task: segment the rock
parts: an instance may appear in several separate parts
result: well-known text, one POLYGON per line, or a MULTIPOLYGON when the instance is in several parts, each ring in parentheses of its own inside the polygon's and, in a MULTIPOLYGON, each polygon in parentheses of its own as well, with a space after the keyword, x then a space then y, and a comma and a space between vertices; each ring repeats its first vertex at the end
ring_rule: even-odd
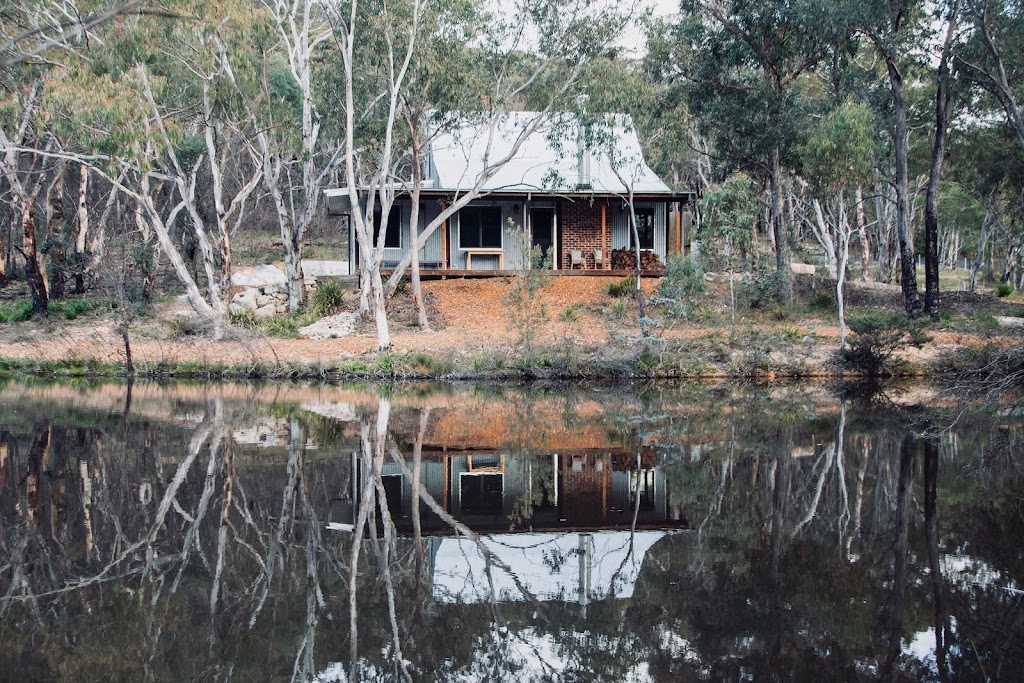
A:
POLYGON ((1009 328, 1024 328, 1024 318, 1019 317, 997 316, 994 318, 999 326, 1009 328))
POLYGON ((276 307, 272 305, 263 305, 256 309, 254 312, 255 317, 260 318, 268 318, 275 317, 277 313, 276 307))
POLYGON ((791 273, 797 274, 814 275, 816 271, 816 266, 810 264, 798 263, 791 263, 791 273))
POLYGON ((287 279, 283 270, 273 265, 262 265, 236 270, 232 275, 231 281, 233 285, 251 287, 271 286, 276 287, 286 287, 287 279))
POLYGON ((257 308, 261 308, 273 303, 273 298, 269 295, 260 293, 256 295, 255 299, 257 308))
POLYGON ((248 310, 250 311, 255 310, 259 307, 257 303, 257 290, 253 289, 245 289, 233 296, 231 303, 232 307, 236 307, 243 311, 248 310))
POLYGON ((308 326, 300 329, 297 334, 308 339, 319 340, 346 336, 352 333, 357 317, 355 313, 341 313, 336 315, 323 318, 308 326))
POLYGON ((331 261, 303 259, 302 264, 302 268, 304 279, 309 282, 321 277, 333 277, 346 276, 350 274, 348 261, 331 261))
POLYGON ((809 335, 805 335, 802 339, 802 343, 806 345, 813 345, 815 342, 814 338, 809 335))

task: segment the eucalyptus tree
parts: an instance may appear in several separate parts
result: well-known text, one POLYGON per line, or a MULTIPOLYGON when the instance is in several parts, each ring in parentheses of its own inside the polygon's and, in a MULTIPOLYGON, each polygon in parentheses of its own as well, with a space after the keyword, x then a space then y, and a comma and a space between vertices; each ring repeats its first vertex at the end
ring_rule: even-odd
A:
MULTIPOLYGON (((13 213, 17 216, 22 245, 18 250, 24 258, 27 278, 32 298, 32 314, 39 316, 46 316, 49 298, 49 288, 44 253, 40 250, 36 233, 37 199, 43 184, 47 167, 52 160, 37 152, 47 152, 53 145, 54 139, 46 134, 38 119, 38 110, 43 84, 43 75, 37 72, 28 75, 28 79, 15 79, 7 83, 8 92, 4 93, 0 117, 0 144, 3 148, 0 158, 0 170, 10 193, 13 213)), ((0 258, 0 282, 6 282, 6 258, 0 258)))
POLYGON ((1017 142, 1024 148, 1024 119, 1021 112, 1021 97, 1020 78, 1024 70, 1024 26, 1021 21, 1021 6, 1012 0, 963 0, 964 17, 969 33, 966 44, 956 54, 957 66, 991 96, 999 108, 1003 109, 1007 123, 1017 142))
POLYGON ((81 39, 87 37, 103 24, 118 16, 129 12, 159 14, 170 14, 155 7, 145 0, 126 0, 119 2, 77 2, 73 0, 18 0, 5 3, 0 29, 0 68, 8 68, 34 59, 55 48, 68 48, 81 39))
POLYGON ((810 222, 816 237, 825 250, 831 274, 836 280, 835 290, 840 329, 840 346, 845 349, 846 335, 844 290, 851 241, 858 230, 857 222, 851 219, 850 208, 857 214, 863 201, 859 188, 869 180, 874 147, 875 122, 873 114, 866 105, 848 100, 819 122, 801 149, 803 169, 813 185, 814 220, 810 222), (828 208, 823 212, 822 199, 828 208))
MULTIPOLYGON (((92 47, 81 59, 65 65, 64 78, 48 81, 48 108, 68 138, 63 156, 89 164, 92 171, 137 205, 136 224, 145 244, 155 242, 167 257, 193 308, 221 334, 227 322, 227 300, 231 271, 231 236, 243 217, 248 199, 260 180, 260 167, 248 150, 249 99, 255 99, 255 63, 252 51, 266 40, 265 14, 253 13, 248 3, 227 1, 179 7, 190 12, 194 22, 167 24, 141 16, 119 23, 103 43, 92 47), (192 240, 197 245, 205 283, 201 283, 188 268, 182 242, 192 240)), ((85 241, 81 229, 76 241, 85 241)))
POLYGON ((152 76, 148 67, 137 65, 143 99, 150 117, 146 127, 145 155, 139 169, 142 203, 160 238, 162 248, 170 257, 177 250, 155 217, 159 211, 149 185, 155 179, 175 187, 177 203, 172 211, 184 211, 198 247, 206 282, 208 304, 218 337, 227 318, 227 303, 232 267, 231 235, 243 218, 248 199, 262 178, 261 157, 249 153, 249 141, 254 132, 250 126, 249 101, 255 98, 257 82, 253 46, 266 37, 266 27, 248 13, 247 5, 229 1, 194 8, 203 19, 195 24, 179 25, 172 35, 174 53, 182 56, 169 58, 165 66, 152 76), (213 214, 210 218, 203 203, 212 199, 213 214), (209 181, 208 193, 199 182, 209 181))
POLYGON ((735 332, 736 315, 735 270, 742 265, 742 257, 750 251, 753 245, 758 206, 750 178, 744 174, 738 172, 722 182, 709 187, 700 201, 700 213, 704 217, 697 236, 705 247, 701 257, 713 267, 723 267, 729 274, 731 320, 735 332))
POLYGON ((320 111, 320 102, 329 95, 318 90, 317 65, 325 51, 342 33, 334 29, 343 8, 317 0, 261 0, 270 15, 279 44, 264 60, 264 98, 276 94, 291 104, 293 118, 278 118, 271 121, 263 120, 257 138, 262 160, 265 184, 274 207, 282 239, 290 312, 297 312, 305 299, 302 265, 306 234, 316 217, 322 187, 342 159, 344 146, 335 139, 325 139, 321 134, 323 122, 320 111))
POLYGON ((953 99, 951 69, 954 43, 960 18, 961 0, 953 0, 949 3, 946 29, 936 75, 935 118, 934 138, 926 197, 925 218, 925 257, 926 285, 924 313, 934 318, 938 316, 939 298, 939 201, 940 183, 946 151, 950 112, 950 108, 953 99))
POLYGON ((885 64, 889 86, 893 115, 893 150, 895 161, 895 183, 896 200, 895 221, 899 247, 901 274, 901 285, 906 313, 913 318, 920 315, 923 308, 917 285, 915 255, 911 222, 911 201, 909 183, 909 151, 910 147, 905 80, 906 71, 911 61, 913 48, 922 40, 924 12, 919 0, 871 0, 850 5, 858 28, 872 43, 885 64))
POLYGON ((780 297, 786 305, 793 299, 789 231, 783 205, 783 165, 790 161, 795 141, 800 140, 802 113, 797 91, 804 76, 825 57, 843 29, 843 8, 811 0, 771 0, 763 3, 744 0, 684 0, 681 4, 682 18, 674 29, 676 45, 674 69, 689 83, 689 105, 705 131, 714 137, 717 151, 738 166, 757 166, 765 176, 769 186, 768 218, 775 246, 777 269, 781 280, 780 297))

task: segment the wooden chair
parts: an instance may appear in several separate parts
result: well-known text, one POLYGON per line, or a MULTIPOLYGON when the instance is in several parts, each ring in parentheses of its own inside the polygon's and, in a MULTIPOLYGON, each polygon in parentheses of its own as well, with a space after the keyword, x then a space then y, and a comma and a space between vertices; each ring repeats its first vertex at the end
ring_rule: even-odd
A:
POLYGON ((595 269, 603 269, 604 265, 603 250, 594 250, 594 263, 595 269))
POLYGON ((578 266, 584 269, 586 268, 586 261, 581 250, 570 250, 570 269, 576 268, 578 266))

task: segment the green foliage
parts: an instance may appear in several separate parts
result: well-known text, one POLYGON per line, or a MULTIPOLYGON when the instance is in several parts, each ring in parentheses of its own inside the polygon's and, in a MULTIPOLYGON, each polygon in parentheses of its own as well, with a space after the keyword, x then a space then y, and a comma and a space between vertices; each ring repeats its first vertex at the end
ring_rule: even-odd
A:
POLYGON ((387 375, 394 375, 396 368, 394 355, 389 352, 378 355, 375 369, 378 374, 387 375))
POLYGON ((60 315, 66 320, 74 320, 86 313, 92 311, 95 307, 93 302, 84 298, 77 298, 57 301, 50 301, 48 305, 48 313, 52 315, 60 315))
POLYGON ((741 298, 747 307, 753 309, 763 309, 778 303, 778 298, 781 282, 781 276, 777 271, 763 269, 759 272, 751 275, 743 280, 739 288, 741 298))
POLYGON ((848 99, 817 124, 800 151, 804 174, 824 193, 869 183, 875 142, 876 123, 873 112, 864 104, 848 99))
POLYGON ((429 375, 435 377, 442 377, 451 373, 455 369, 455 365, 451 358, 447 357, 439 357, 420 352, 414 352, 403 358, 403 365, 407 367, 412 371, 417 373, 429 375))
POLYGON ((1012 285, 1006 282, 1001 282, 997 284, 995 292, 998 297, 1006 297, 1013 293, 1014 289, 1012 285))
POLYGON ((340 284, 333 280, 324 279, 319 281, 310 298, 309 305, 310 310, 321 317, 329 316, 338 312, 344 304, 344 291, 340 284))
POLYGON ((637 283, 635 274, 630 274, 621 280, 609 283, 607 287, 607 293, 614 298, 621 298, 627 296, 632 296, 635 292, 637 287, 637 283))
POLYGON ((708 188, 700 202, 700 209, 703 220, 697 237, 705 246, 702 256, 715 268, 735 268, 740 258, 750 250, 753 240, 753 232, 759 208, 759 203, 750 178, 744 174, 740 173, 731 176, 721 183, 708 188))
POLYGON ((298 313, 280 316, 275 316, 259 319, 259 327, 267 336, 279 338, 297 338, 299 329, 315 322, 320 318, 316 313, 306 310, 298 313))
POLYGON ((674 315, 685 318, 688 314, 692 298, 705 292, 706 288, 703 270, 697 260, 690 256, 685 256, 681 254, 672 254, 667 261, 666 271, 658 287, 658 294, 669 302, 669 308, 674 315))
POLYGON ((565 307, 559 314, 559 319, 564 322, 574 322, 578 320, 580 307, 582 306, 578 303, 572 303, 565 307))
POLYGON ((932 339, 924 332, 922 321, 911 320, 902 312, 896 313, 879 310, 872 310, 850 317, 847 321, 848 328, 855 334, 848 340, 848 348, 841 352, 841 357, 845 367, 872 377, 884 376, 891 373, 890 362, 894 354, 910 347, 919 348, 932 339))
POLYGON ((297 118, 301 115, 302 107, 302 92, 283 57, 278 56, 270 61, 268 85, 271 95, 278 100, 297 118))
POLYGON ((0 323, 23 322, 30 319, 32 310, 32 304, 31 300, 18 300, 11 302, 5 302, 0 305, 0 323))
POLYGON ((506 307, 510 327, 520 335, 518 341, 527 356, 532 354, 533 341, 539 326, 548 319, 546 306, 542 301, 542 293, 551 282, 551 255, 545 256, 538 246, 529 247, 530 243, 529 237, 524 232, 519 236, 525 248, 523 252, 531 255, 530 268, 517 271, 512 280, 511 287, 502 298, 506 307))
POLYGON ((246 329, 257 329, 259 326, 259 322, 255 315, 255 312, 251 310, 243 310, 239 311, 232 311, 229 315, 230 322, 232 325, 246 329))
POLYGON ((808 303, 808 307, 814 311, 819 311, 825 313, 832 313, 836 308, 835 292, 831 289, 817 290, 811 297, 808 303))
POLYGON ((706 289, 704 278, 704 272, 698 261, 693 257, 680 254, 673 254, 668 257, 665 274, 658 286, 658 291, 662 296, 670 298, 681 298, 703 293, 706 289))

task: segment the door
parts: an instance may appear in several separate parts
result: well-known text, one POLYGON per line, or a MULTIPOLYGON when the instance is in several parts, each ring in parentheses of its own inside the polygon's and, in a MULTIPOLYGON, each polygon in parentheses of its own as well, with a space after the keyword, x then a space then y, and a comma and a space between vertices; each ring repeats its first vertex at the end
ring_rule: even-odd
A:
POLYGON ((555 257, 552 247, 554 242, 554 208, 534 208, 530 210, 531 236, 531 246, 539 247, 543 256, 548 262, 548 267, 551 268, 555 257))

